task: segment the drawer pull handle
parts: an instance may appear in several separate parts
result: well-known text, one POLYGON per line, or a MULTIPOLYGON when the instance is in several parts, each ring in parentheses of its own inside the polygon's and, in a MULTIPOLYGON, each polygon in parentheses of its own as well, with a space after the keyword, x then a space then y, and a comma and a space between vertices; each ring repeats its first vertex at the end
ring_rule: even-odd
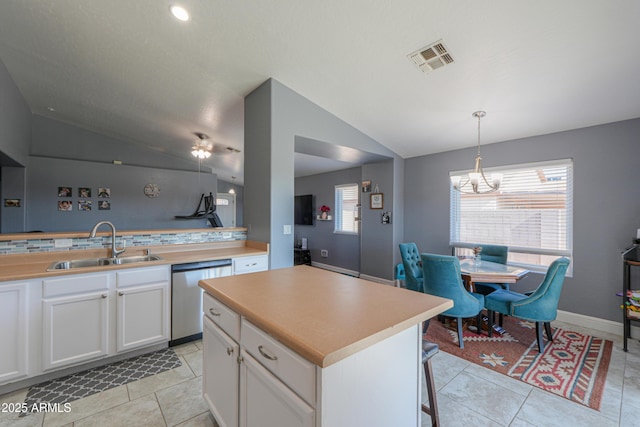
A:
POLYGON ((124 296, 124 294, 121 290, 118 294, 120 296, 124 296))
POLYGON ((227 350, 227 354, 230 355, 234 352, 234 349, 232 347, 228 347, 227 350))
POLYGON ((107 298, 108 295, 106 294, 102 294, 101 297, 102 298, 104 299, 107 298))
POLYGON ((259 351, 262 356, 268 359, 273 361, 277 360, 277 356, 270 355, 263 350, 263 346, 261 344, 258 348, 259 351))
POLYGON ((217 312, 212 308, 210 308, 209 311, 211 315, 215 316, 219 316, 222 314, 217 312))

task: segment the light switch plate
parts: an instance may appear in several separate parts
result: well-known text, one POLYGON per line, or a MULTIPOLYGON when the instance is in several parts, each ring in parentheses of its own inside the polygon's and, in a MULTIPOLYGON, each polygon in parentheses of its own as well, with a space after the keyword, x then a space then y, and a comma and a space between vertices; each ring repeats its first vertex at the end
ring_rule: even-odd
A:
POLYGON ((287 235, 292 233, 291 225, 283 225, 283 234, 287 235))

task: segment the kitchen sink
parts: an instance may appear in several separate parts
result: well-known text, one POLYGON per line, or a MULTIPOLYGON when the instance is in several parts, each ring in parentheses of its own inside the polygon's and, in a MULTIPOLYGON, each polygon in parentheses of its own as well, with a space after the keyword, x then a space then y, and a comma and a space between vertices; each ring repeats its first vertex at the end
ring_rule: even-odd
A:
POLYGON ((59 261, 52 263, 46 271, 66 270, 79 268, 94 267, 129 264, 134 263, 141 263, 160 260, 163 259, 155 255, 143 255, 141 256, 132 256, 112 258, 94 258, 73 260, 59 261))

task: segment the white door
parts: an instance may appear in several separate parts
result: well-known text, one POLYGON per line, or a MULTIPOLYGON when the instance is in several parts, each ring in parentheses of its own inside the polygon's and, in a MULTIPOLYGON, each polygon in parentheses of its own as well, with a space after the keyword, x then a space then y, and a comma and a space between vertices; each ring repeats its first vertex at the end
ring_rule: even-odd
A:
POLYGON ((43 369, 47 370, 75 364, 108 355, 108 298, 108 293, 104 291, 66 297, 47 299, 43 300, 43 369))
POLYGON ((242 398, 240 402, 240 427, 274 426, 283 427, 311 427, 315 425, 315 412, 312 408, 272 374, 263 367, 249 354, 242 350, 242 361, 240 369, 240 391, 242 398))
POLYGON ((204 316, 203 345, 203 358, 204 362, 203 385, 204 398, 220 427, 236 427, 238 423, 238 408, 239 396, 238 392, 239 380, 239 366, 237 360, 239 353, 239 346, 224 332, 208 318, 204 316))
POLYGON ((229 193, 217 193, 216 200, 216 212, 222 223, 223 227, 236 227, 236 195, 229 193))
POLYGON ((28 341, 27 328, 28 324, 27 297, 27 283, 20 284, 3 284, 0 289, 0 342, 0 384, 27 375, 28 341))
POLYGON ((120 352, 160 342, 169 340, 169 282, 161 282, 131 288, 119 289, 117 296, 117 341, 116 350, 120 352))

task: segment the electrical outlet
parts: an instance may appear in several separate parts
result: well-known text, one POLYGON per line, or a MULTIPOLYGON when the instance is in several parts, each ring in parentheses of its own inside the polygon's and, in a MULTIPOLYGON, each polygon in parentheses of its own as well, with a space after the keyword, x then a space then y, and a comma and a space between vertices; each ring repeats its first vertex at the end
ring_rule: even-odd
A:
POLYGON ((327 258, 328 256, 328 250, 324 249, 323 249, 320 251, 321 257, 327 258))

